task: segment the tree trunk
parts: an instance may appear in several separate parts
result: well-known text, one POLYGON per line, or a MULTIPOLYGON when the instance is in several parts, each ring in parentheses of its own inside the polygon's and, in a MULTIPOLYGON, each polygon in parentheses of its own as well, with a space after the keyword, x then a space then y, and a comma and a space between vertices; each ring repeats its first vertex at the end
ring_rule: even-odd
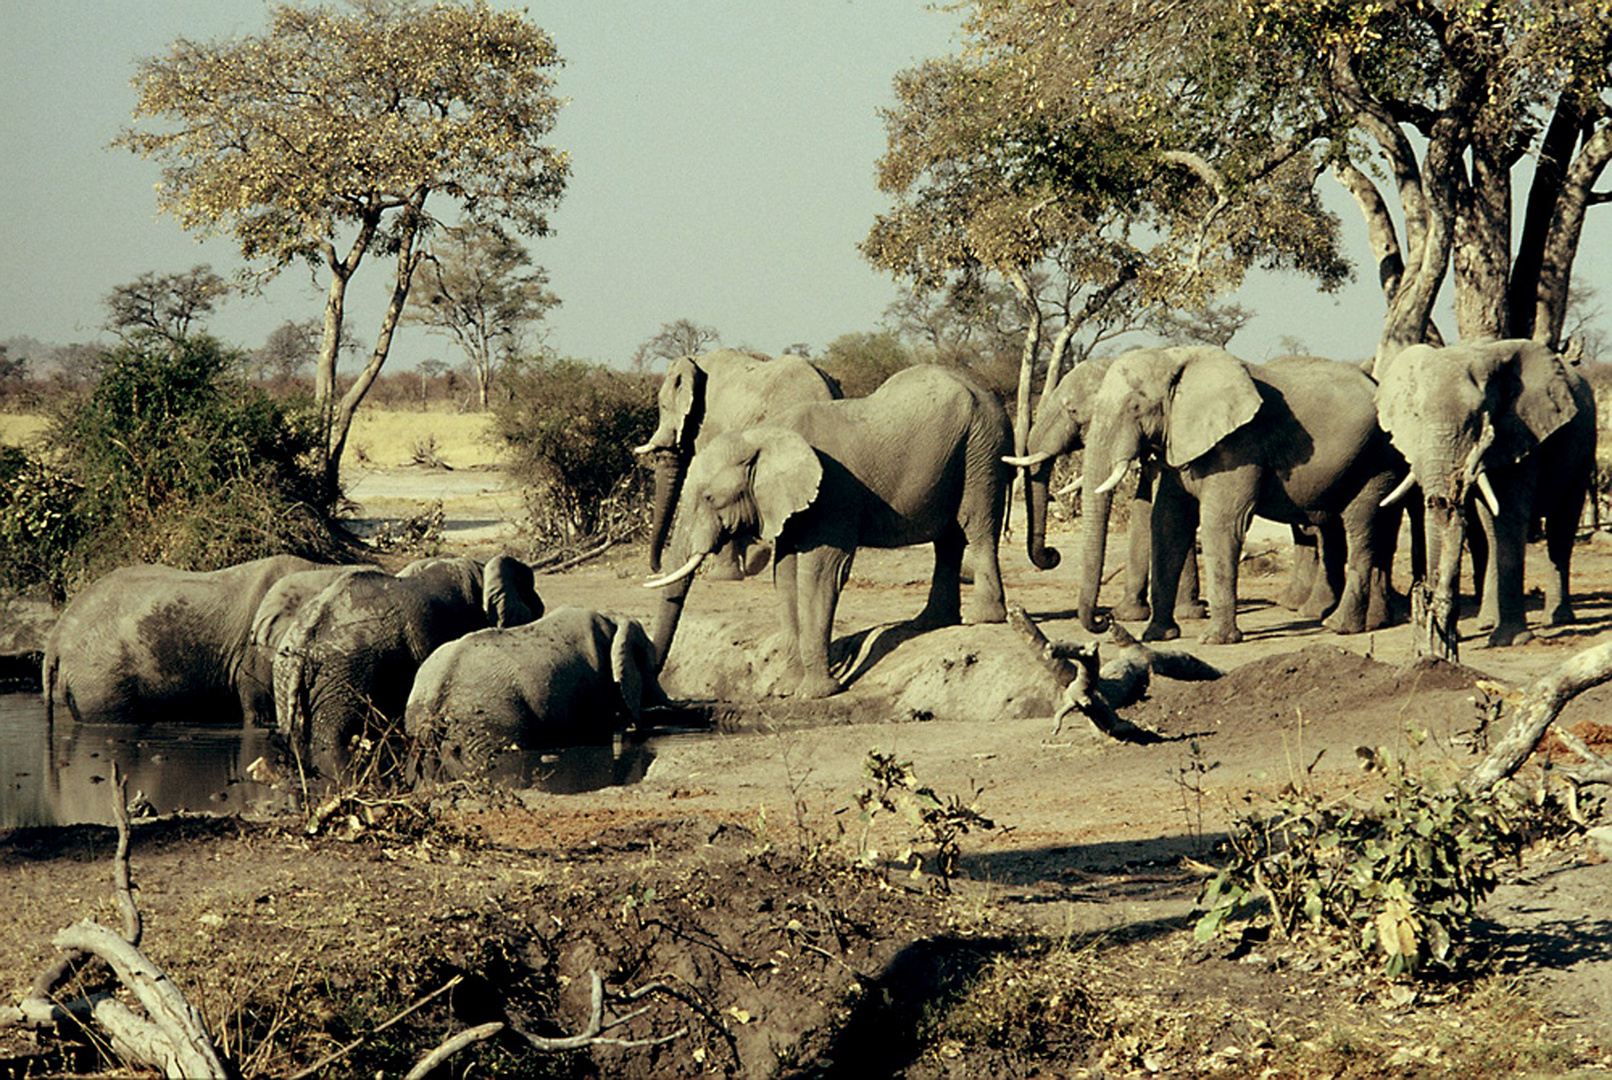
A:
MULTIPOLYGON (((1463 782, 1468 791, 1485 792, 1516 771, 1535 749, 1550 723, 1554 721, 1567 702, 1583 691, 1612 680, 1612 642, 1581 651, 1527 687, 1515 710, 1516 718, 1511 727, 1482 762, 1470 770, 1463 782)), ((1608 777, 1596 776, 1600 782, 1607 782, 1608 777)))

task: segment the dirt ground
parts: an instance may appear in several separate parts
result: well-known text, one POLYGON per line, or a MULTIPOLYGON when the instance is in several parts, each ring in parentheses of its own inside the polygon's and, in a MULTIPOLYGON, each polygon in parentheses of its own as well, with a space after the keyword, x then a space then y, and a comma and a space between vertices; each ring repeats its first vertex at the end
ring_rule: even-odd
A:
MULTIPOLYGON (((1125 717, 1166 736, 1155 745, 1120 744, 1075 720, 1053 731, 1054 684, 1022 639, 1006 626, 967 626, 914 635, 903 624, 922 605, 929 551, 860 551, 835 624, 846 693, 824 702, 794 703, 766 695, 776 668, 771 579, 695 583, 664 683, 715 731, 628 738, 637 782, 581 794, 445 792, 428 814, 391 802, 311 838, 296 820, 186 819, 140 824, 131 861, 151 956, 192 993, 248 1074, 293 1073, 459 974, 463 983, 329 1067, 327 1075, 393 1075, 446 1034, 494 1017, 551 1037, 585 1023, 590 970, 612 991, 651 988, 636 1003, 609 1002, 608 1016, 650 1009, 611 1034, 663 1043, 535 1057, 508 1033, 454 1060, 497 1075, 994 1076, 1601 1075, 1612 1068, 1612 865, 1582 836, 1542 846, 1505 875, 1476 928, 1476 977, 1413 989, 1357 974, 1311 948, 1247 939, 1200 946, 1191 935, 1193 901, 1218 840, 1251 799, 1296 779, 1343 796, 1360 781, 1356 746, 1383 746, 1423 764, 1467 765, 1492 733, 1479 729, 1479 678, 1515 687, 1612 635, 1612 535, 1588 536, 1574 555, 1578 622, 1506 651, 1462 643, 1462 665, 1414 665, 1407 627, 1344 639, 1276 605, 1288 564, 1285 530, 1258 526, 1244 553, 1238 646, 1199 646, 1194 623, 1175 644, 1226 673, 1215 682, 1157 680, 1125 717), (906 849, 935 854, 907 821, 885 813, 865 829, 857 804, 870 752, 892 755, 938 795, 972 805, 994 825, 964 835, 951 896, 906 871, 906 849)), ((80 916, 113 923, 108 830, 85 828, 0 838, 0 948, 10 1004, 50 959, 50 934, 80 916)), ((528 554, 510 518, 520 503, 496 474, 377 470, 352 485, 367 515, 403 514, 420 498, 444 500, 450 550, 528 554)), ((650 618, 644 551, 626 545, 537 584, 547 605, 578 604, 650 618)), ((1014 537, 1002 554, 1007 591, 1054 640, 1088 640, 1073 620, 1073 568, 1034 571, 1014 537)), ((0 1028, 0 1076, 92 1069, 95 1058, 0 1028)), ((1590 733, 1612 720, 1612 685, 1569 704, 1562 723, 1590 733)), ((1072 556, 1076 531, 1051 537, 1072 556)))

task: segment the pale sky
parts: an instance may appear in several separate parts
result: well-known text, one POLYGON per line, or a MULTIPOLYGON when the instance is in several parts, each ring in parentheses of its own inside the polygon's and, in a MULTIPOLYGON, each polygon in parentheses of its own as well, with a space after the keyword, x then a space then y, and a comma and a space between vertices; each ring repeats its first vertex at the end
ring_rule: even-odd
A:
MULTIPOLYGON (((901 286, 868 266, 855 247, 888 201, 874 186, 874 166, 886 143, 878 110, 893 103, 892 77, 923 58, 956 52, 958 15, 919 0, 528 0, 522 7, 553 36, 566 63, 558 74, 559 93, 570 99, 551 138, 573 156, 573 177, 552 222, 556 232, 529 245, 563 304, 550 314, 548 343, 564 355, 622 365, 663 324, 683 317, 715 327, 725 343, 775 353, 798 341, 818 352, 839 334, 874 329, 901 286)), ((268 23, 263 0, 0 0, 0 191, 7 197, 0 256, 0 340, 24 334, 54 344, 100 339, 106 293, 145 272, 173 273, 206 261, 226 277, 244 265, 226 238, 200 243, 155 209, 156 166, 108 143, 131 118, 133 66, 181 36, 204 41, 259 33, 268 23)), ((1259 315, 1230 347, 1252 361, 1277 354, 1286 336, 1323 355, 1356 360, 1374 349, 1383 308, 1368 264, 1354 286, 1328 297, 1298 277, 1260 277, 1238 299, 1259 315)), ((252 349, 283 321, 320 315, 324 288, 295 266, 262 295, 230 299, 208 326, 226 341, 252 349)), ((1612 220, 1597 212, 1587 232, 1578 272, 1612 303, 1612 220)), ((373 337, 389 268, 377 260, 355 277, 351 331, 366 346, 373 337)), ((451 342, 407 326, 393 344, 393 363, 404 365, 432 356, 459 362, 451 342)), ((1364 226, 1340 197, 1351 252, 1366 259, 1364 226)))

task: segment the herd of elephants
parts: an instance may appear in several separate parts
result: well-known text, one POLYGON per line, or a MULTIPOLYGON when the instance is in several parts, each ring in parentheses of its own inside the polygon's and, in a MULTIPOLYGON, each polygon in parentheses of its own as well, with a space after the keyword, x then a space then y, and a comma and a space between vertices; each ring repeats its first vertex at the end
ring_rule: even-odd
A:
POLYGON ((508 752, 598 740, 665 700, 657 682, 695 573, 741 576, 769 546, 793 694, 810 699, 840 690, 828 663, 835 608, 858 548, 933 544, 935 565, 920 627, 1006 619, 997 548, 1015 469, 1025 472, 1028 558, 1044 570, 1061 560, 1045 541, 1051 467, 1062 454, 1083 450, 1077 614, 1089 631, 1112 619, 1146 621, 1145 640, 1176 638, 1181 617, 1207 618, 1204 642, 1237 642, 1237 577, 1243 540, 1254 515, 1292 525, 1296 548, 1287 602, 1341 634, 1376 629, 1398 616, 1390 576, 1403 513, 1412 515, 1412 574, 1425 585, 1430 609, 1452 632, 1463 544, 1481 584, 1478 621, 1493 646, 1527 641, 1522 557, 1536 523, 1543 521, 1550 571, 1544 583, 1546 624, 1572 620, 1569 570, 1575 531, 1594 476, 1597 426, 1593 393, 1572 360, 1529 340, 1406 349, 1375 368, 1301 355, 1251 365, 1213 346, 1145 348, 1075 366, 1042 401, 1021 454, 998 398, 955 371, 927 365, 901 370, 865 398, 843 398, 835 382, 807 360, 724 350, 672 361, 661 387, 659 427, 637 452, 655 463, 649 585, 660 590, 653 625, 576 607, 544 611, 531 567, 511 557, 423 559, 394 574, 369 566, 322 566, 285 554, 202 574, 148 564, 117 569, 75 595, 48 637, 42 673, 47 715, 66 708, 77 720, 136 724, 182 716, 226 718, 279 729, 305 772, 335 784, 376 721, 403 727, 431 776, 493 775, 508 752), (1097 604, 1114 493, 1132 497, 1125 592, 1106 617, 1097 604), (968 608, 961 601, 965 552, 973 575, 968 608), (1200 599, 1197 552, 1207 579, 1200 599))

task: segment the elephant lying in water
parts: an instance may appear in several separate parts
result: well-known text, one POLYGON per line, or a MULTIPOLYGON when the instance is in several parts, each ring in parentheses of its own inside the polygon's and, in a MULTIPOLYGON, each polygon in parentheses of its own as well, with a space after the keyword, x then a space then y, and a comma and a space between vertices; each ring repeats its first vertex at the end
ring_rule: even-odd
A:
POLYGON ((299 608, 279 640, 272 670, 278 728, 326 781, 334 780, 349 762, 354 740, 401 719, 419 665, 438 647, 479 629, 528 621, 544 611, 528 565, 500 555, 483 565, 467 558, 439 558, 412 565, 395 576, 367 568, 348 568, 299 608))
POLYGON ((609 741, 614 732, 641 718, 643 707, 666 703, 656 677, 656 662, 648 636, 637 620, 565 606, 521 627, 480 630, 441 647, 420 666, 405 710, 405 727, 422 759, 435 759, 443 774, 452 779, 496 773, 501 758, 520 751, 609 741))
POLYGON ((281 578, 319 566, 296 556, 277 555, 209 572, 192 572, 159 565, 144 564, 116 569, 86 587, 69 603, 48 636, 42 668, 43 697, 49 717, 59 702, 79 721, 147 723, 175 720, 239 724, 272 722, 273 708, 268 666, 259 663, 249 641, 254 617, 262 599, 281 578))

